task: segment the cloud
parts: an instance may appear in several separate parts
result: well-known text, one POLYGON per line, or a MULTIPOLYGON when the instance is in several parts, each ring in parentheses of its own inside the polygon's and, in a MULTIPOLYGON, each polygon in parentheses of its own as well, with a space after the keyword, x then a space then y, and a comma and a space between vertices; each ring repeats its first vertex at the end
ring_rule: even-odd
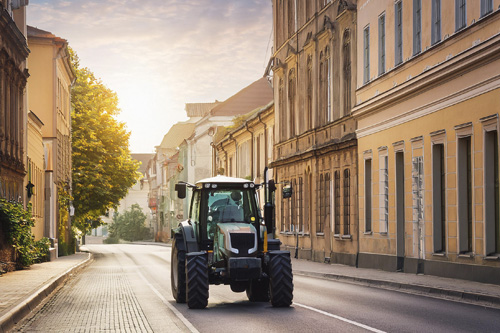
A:
POLYGON ((226 99, 263 75, 269 55, 268 47, 272 24, 272 6, 269 0, 73 0, 31 0, 28 9, 28 24, 53 33, 67 40, 80 57, 81 65, 88 67, 110 88, 117 92, 122 110, 120 120, 127 122, 131 135, 131 147, 133 152, 151 152, 174 122, 185 119, 184 103, 207 102, 226 99))

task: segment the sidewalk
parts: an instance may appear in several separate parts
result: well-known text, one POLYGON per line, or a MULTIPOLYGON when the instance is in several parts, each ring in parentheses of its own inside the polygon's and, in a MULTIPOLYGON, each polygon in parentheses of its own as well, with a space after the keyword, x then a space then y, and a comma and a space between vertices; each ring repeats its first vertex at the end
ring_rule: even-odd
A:
MULTIPOLYGON (((353 283, 371 287, 381 288, 469 303, 500 308, 500 286, 455 279, 443 278, 426 275, 419 275, 358 268, 336 264, 327 264, 303 260, 292 259, 292 265, 295 276, 308 276, 342 282, 353 283)), ((7 273, 0 277, 0 332, 6 332, 17 322, 29 313, 46 297, 72 275, 76 273, 92 261, 92 256, 88 253, 78 253, 74 255, 59 258, 55 261, 32 265, 29 269, 7 273)), ((147 242, 141 242, 137 244, 160 246, 170 246, 170 244, 147 242)))
POLYGON ((6 332, 31 311, 46 297, 59 286, 63 284, 71 275, 76 273, 87 264, 91 262, 93 256, 89 253, 78 253, 70 256, 61 257, 53 261, 32 265, 28 269, 11 272, 0 276, 0 332, 6 332))

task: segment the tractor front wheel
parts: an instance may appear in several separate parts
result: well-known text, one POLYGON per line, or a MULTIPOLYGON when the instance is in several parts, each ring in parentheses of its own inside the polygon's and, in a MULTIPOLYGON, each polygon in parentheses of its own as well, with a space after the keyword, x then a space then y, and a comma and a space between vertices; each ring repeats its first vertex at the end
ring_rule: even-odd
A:
POLYGON ((197 252, 195 253, 190 253, 186 255, 186 269, 187 291, 186 295, 188 307, 192 309, 202 309, 206 307, 208 303, 209 292, 208 265, 206 253, 197 252))
POLYGON ((185 257, 186 253, 183 242, 182 235, 176 234, 173 239, 172 247, 171 264, 171 288, 173 296, 177 303, 186 303, 186 286, 185 263, 185 257))
POLYGON ((273 253, 270 253, 269 272, 270 280, 269 284, 271 303, 273 307, 288 307, 291 305, 293 297, 293 279, 290 255, 290 252, 281 251, 273 253))

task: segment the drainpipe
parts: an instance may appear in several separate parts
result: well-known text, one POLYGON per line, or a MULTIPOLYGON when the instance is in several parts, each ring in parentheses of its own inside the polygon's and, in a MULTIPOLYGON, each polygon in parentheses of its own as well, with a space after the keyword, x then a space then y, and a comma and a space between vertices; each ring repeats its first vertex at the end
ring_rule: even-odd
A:
POLYGON ((259 122, 263 124, 264 128, 264 142, 265 148, 264 146, 265 157, 264 164, 266 168, 268 164, 268 141, 267 128, 267 124, 261 120, 261 113, 259 113, 258 118, 259 122))
POLYGON ((253 159, 254 155, 254 133, 253 128, 251 131, 248 125, 248 122, 246 122, 245 125, 246 129, 251 135, 251 179, 254 179, 254 163, 253 159))

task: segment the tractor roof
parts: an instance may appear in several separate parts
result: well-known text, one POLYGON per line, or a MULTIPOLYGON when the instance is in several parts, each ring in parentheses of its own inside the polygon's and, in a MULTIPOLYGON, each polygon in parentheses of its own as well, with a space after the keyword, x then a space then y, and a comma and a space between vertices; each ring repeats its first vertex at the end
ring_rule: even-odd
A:
POLYGON ((217 176, 200 180, 196 182, 197 187, 198 186, 202 184, 208 183, 213 184, 211 183, 224 184, 237 184, 252 183, 254 182, 246 179, 230 177, 219 175, 217 176))

